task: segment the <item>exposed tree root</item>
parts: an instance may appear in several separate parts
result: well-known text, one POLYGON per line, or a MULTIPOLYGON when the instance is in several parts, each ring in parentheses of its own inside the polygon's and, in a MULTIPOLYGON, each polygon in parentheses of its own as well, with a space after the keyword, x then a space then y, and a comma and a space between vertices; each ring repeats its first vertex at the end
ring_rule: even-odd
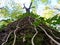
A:
POLYGON ((8 39, 12 33, 14 31, 11 31, 8 35, 6 41, 1 44, 2 45, 4 45, 8 40, 8 39))
MULTIPOLYGON (((36 45, 34 43, 34 39, 38 32, 35 26, 34 25, 34 29, 36 33, 34 35, 31 40, 32 45, 36 45)), ((29 17, 29 21, 31 25, 33 25, 31 21, 30 20, 30 15, 29 17)))
POLYGON ((5 34, 5 35, 2 40, 2 41, 6 41, 5 40, 8 34, 5 34))
MULTIPOLYGON (((32 45, 35 45, 35 43, 34 43, 34 39, 36 37, 37 34, 39 35, 40 33, 38 34, 38 32, 39 30, 37 30, 38 27, 35 26, 35 25, 32 24, 32 22, 37 21, 33 19, 32 21, 32 18, 30 16, 26 18, 21 20, 18 20, 17 23, 14 24, 13 22, 13 25, 12 24, 10 25, 12 30, 9 32, 9 34, 7 34, 7 36, 4 37, 4 39, 1 38, 1 40, 3 40, 4 41, 5 40, 5 42, 3 42, 2 44, 0 43, 1 45, 4 45, 5 43, 7 43, 8 39, 9 39, 10 42, 10 38, 9 37, 11 36, 12 32, 14 35, 13 37, 14 39, 12 39, 14 41, 11 43, 12 45, 16 45, 17 42, 19 44, 23 43, 22 45, 25 45, 26 43, 28 43, 26 37, 25 37, 26 35, 25 36, 26 29, 30 31, 27 31, 28 32, 31 31, 30 29, 31 27, 33 28, 32 30, 33 30, 32 32, 35 32, 35 34, 32 36, 32 38, 30 37, 31 38, 31 43, 32 45), (21 40, 19 40, 20 41, 20 43, 18 42, 18 40, 17 40, 17 35, 19 39, 22 39, 23 41, 22 43, 21 40), (23 39, 22 38, 19 38, 20 35, 20 33, 23 33, 22 35, 23 35, 23 39), (13 30, 13 28, 12 27, 15 26, 15 29, 13 30), (7 39, 5 40, 5 38, 7 39), (20 22, 22 22, 20 23, 20 22), (21 32, 20 31, 21 30, 21 32), (17 33, 17 32, 19 32, 17 33), (16 25, 15 24, 16 24, 16 25), (12 25, 12 26, 11 25, 12 25), (21 26, 21 27, 20 27, 21 26), (7 38, 6 37, 7 37, 7 38)), ((49 43, 47 42, 47 45, 49 45, 49 43, 51 43, 51 45, 55 44, 54 45, 57 44, 57 45, 60 45, 60 43, 58 42, 60 40, 60 38, 54 35, 54 33, 52 32, 52 30, 46 26, 45 26, 42 24, 42 26, 39 26, 39 28, 42 30, 43 38, 45 39, 46 37, 44 37, 44 35, 48 37, 49 43), (57 41, 56 39, 58 39, 57 41), (48 32, 50 32, 48 33, 48 32), (50 40, 50 39, 52 39, 50 40)), ((30 41, 30 39, 29 40, 30 41)), ((10 29, 10 28, 9 28, 10 29)), ((8 30, 8 29, 7 29, 8 30)), ((8 32, 8 31, 7 31, 8 32)), ((5 32, 6 33, 6 32, 5 32)), ((29 34, 29 33, 28 33, 29 34)), ((33 34, 33 33, 32 33, 33 34)), ((38 37, 38 36, 37 36, 38 37)), ((46 39, 47 40, 47 39, 46 39)), ((40 40, 39 40, 40 41, 40 40)), ((44 40, 43 41, 44 41, 44 40)))
POLYGON ((39 26, 45 33, 52 41, 58 45, 60 45, 60 43, 53 39, 53 37, 48 34, 45 30, 45 29, 40 26, 39 26))
POLYGON ((55 38, 60 40, 60 38, 54 35, 52 31, 53 30, 48 29, 55 38))
POLYGON ((16 39, 16 31, 17 31, 19 27, 17 25, 17 27, 14 31, 14 40, 12 45, 15 45, 16 39))
POLYGON ((36 45, 34 43, 34 39, 38 32, 36 28, 36 26, 34 29, 36 32, 32 38, 31 41, 32 45, 36 45))
POLYGON ((25 36, 24 34, 23 41, 24 43, 26 41, 25 36))
POLYGON ((54 35, 51 29, 46 25, 42 26, 44 27, 48 30, 49 30, 49 31, 52 35, 53 37, 59 40, 60 40, 60 38, 54 35), (46 26, 47 27, 45 27, 45 26, 46 26))
POLYGON ((16 33, 15 35, 16 29, 14 32, 14 40, 12 45, 15 45, 16 39, 16 33))

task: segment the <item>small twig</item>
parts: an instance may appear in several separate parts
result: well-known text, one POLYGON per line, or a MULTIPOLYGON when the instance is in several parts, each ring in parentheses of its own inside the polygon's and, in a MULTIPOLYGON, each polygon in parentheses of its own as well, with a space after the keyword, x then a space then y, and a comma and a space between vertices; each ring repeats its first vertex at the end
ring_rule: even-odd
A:
POLYGON ((53 37, 48 34, 45 30, 45 29, 40 26, 39 26, 45 33, 52 41, 58 45, 60 45, 60 43, 53 39, 53 37))
POLYGON ((13 31, 11 31, 8 35, 6 41, 1 44, 2 45, 4 45, 8 40, 8 39, 13 31))

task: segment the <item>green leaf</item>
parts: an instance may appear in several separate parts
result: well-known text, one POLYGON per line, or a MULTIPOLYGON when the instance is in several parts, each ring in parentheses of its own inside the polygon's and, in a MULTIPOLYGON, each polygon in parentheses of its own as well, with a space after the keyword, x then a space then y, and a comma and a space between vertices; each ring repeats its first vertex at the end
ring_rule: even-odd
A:
POLYGON ((47 3, 49 1, 47 0, 41 0, 43 4, 44 3, 47 3))
POLYGON ((31 0, 31 2, 34 2, 34 0, 31 0))

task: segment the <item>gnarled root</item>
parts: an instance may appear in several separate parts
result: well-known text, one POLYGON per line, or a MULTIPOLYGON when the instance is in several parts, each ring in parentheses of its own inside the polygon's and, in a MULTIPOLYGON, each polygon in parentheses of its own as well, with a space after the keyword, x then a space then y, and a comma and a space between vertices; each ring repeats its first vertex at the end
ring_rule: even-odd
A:
POLYGON ((24 43, 26 41, 25 37, 25 33, 24 35, 23 40, 24 43))
MULTIPOLYGON (((34 25, 34 29, 36 32, 32 38, 31 41, 32 45, 36 45, 34 43, 34 39, 38 32, 35 26, 34 25)), ((29 18, 29 22, 32 26, 33 25, 30 19, 30 16, 29 18)))
POLYGON ((53 37, 48 34, 43 27, 39 26, 45 33, 52 41, 58 45, 60 45, 59 41, 58 43, 54 38, 53 40, 53 37))
POLYGON ((6 41, 1 44, 2 45, 4 45, 8 40, 8 39, 12 33, 14 31, 11 31, 8 35, 6 41))
POLYGON ((36 32, 32 38, 31 41, 32 45, 36 45, 34 43, 34 39, 38 32, 36 28, 36 26, 34 29, 36 32))
POLYGON ((53 32, 49 29, 48 29, 55 38, 60 40, 60 38, 54 35, 53 32))
POLYGON ((16 39, 16 32, 15 34, 16 30, 15 29, 14 34, 14 40, 12 45, 15 45, 16 39))
POLYGON ((60 40, 60 37, 58 37, 52 32, 51 28, 50 28, 46 25, 42 24, 45 26, 42 26, 46 28, 46 30, 47 30, 51 33, 54 38, 60 40))
POLYGON ((16 39, 16 31, 17 31, 19 27, 17 25, 17 27, 14 31, 14 40, 12 45, 15 45, 16 39))

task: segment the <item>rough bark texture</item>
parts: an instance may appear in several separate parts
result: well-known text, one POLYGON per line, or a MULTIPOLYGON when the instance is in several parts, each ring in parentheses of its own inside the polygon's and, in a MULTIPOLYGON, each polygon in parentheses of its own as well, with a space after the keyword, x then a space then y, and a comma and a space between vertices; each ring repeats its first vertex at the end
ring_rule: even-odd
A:
POLYGON ((57 30, 52 29, 45 24, 41 23, 40 24, 40 25, 36 27, 33 25, 31 24, 35 21, 37 21, 35 19, 29 16, 27 17, 26 17, 22 19, 15 21, 7 25, 7 27, 1 32, 0 33, 0 45, 60 45, 60 32, 56 31, 57 30))

